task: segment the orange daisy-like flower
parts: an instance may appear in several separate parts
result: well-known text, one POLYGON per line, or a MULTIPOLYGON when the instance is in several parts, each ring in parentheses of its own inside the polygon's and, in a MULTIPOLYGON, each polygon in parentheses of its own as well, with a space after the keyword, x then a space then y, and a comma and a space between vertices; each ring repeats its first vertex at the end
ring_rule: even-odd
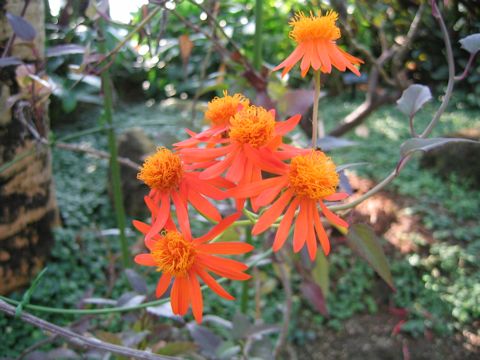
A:
POLYGON ((311 66, 316 70, 320 70, 325 73, 330 73, 333 66, 339 70, 344 72, 348 67, 355 75, 360 76, 359 71, 355 65, 363 64, 363 61, 349 54, 337 46, 336 41, 341 37, 340 30, 336 25, 338 14, 333 11, 329 11, 323 17, 320 13, 317 17, 312 14, 307 16, 300 12, 289 22, 293 28, 290 33, 290 37, 297 43, 297 47, 283 62, 273 69, 274 71, 284 68, 282 72, 282 77, 286 75, 293 67, 295 64, 301 60, 300 68, 302 77, 304 77, 311 66))
POLYGON ((205 198, 208 197, 217 200, 225 199, 225 193, 219 188, 229 187, 230 183, 219 177, 215 177, 207 181, 199 178, 200 173, 186 171, 180 156, 165 148, 159 147, 155 153, 146 159, 137 177, 151 188, 149 195, 145 197, 145 201, 152 214, 152 227, 146 238, 149 238, 160 231, 165 225, 169 217, 171 203, 174 204, 180 227, 183 233, 189 234, 190 230, 188 214, 188 202, 202 214, 217 222, 221 220, 221 216, 216 207, 205 198))
MULTIPOLYGON (((210 274, 210 272, 229 279, 238 280, 247 280, 251 276, 243 272, 249 267, 241 262, 217 256, 222 255, 244 254, 252 250, 254 246, 241 242, 208 242, 220 234, 241 215, 237 213, 224 219, 206 234, 194 240, 189 233, 179 232, 171 220, 167 222, 165 231, 160 234, 156 234, 144 242, 150 253, 140 254, 135 257, 135 262, 141 265, 156 267, 162 274, 156 288, 156 296, 161 297, 167 290, 173 279, 170 295, 171 304, 173 313, 184 316, 191 304, 193 314, 197 322, 201 324, 203 309, 203 299, 199 282, 199 278, 215 292, 220 296, 228 300, 234 299, 210 274)), ((152 229, 150 225, 134 220, 134 225, 141 233, 148 234, 152 229)))
POLYGON ((231 118, 242 109, 249 106, 249 100, 242 95, 237 93, 232 96, 226 91, 224 91, 223 97, 216 97, 208 103, 206 112, 205 113, 205 119, 211 124, 210 128, 197 134, 189 130, 186 131, 192 136, 188 139, 174 144, 175 147, 182 148, 196 146, 198 143, 207 141, 214 137, 214 138, 222 135, 229 127, 231 118))
POLYGON ((337 201, 345 199, 349 194, 343 193, 336 193, 336 189, 339 183, 339 179, 335 165, 331 159, 322 152, 312 150, 307 154, 294 157, 281 176, 264 180, 229 190, 228 193, 235 197, 242 198, 256 196, 258 206, 272 205, 260 216, 251 233, 256 235, 270 228, 286 209, 283 217, 280 222, 274 241, 273 250, 278 251, 284 244, 287 238, 297 210, 294 229, 293 244, 294 253, 300 251, 306 243, 311 260, 315 259, 317 248, 317 237, 326 255, 330 252, 330 244, 320 218, 318 206, 329 222, 342 227, 349 227, 348 223, 343 220, 327 208, 324 201, 337 201), (281 193, 276 202, 271 202, 281 193))
POLYGON ((305 151, 282 143, 282 136, 293 129, 298 123, 301 115, 296 115, 283 122, 275 122, 275 111, 268 111, 261 107, 249 106, 236 113, 230 120, 228 138, 222 140, 224 146, 213 148, 186 148, 179 151, 183 160, 188 163, 206 163, 222 158, 204 170, 200 175, 200 179, 213 179, 226 172, 225 177, 228 181, 238 184, 245 184, 262 179, 262 170, 274 173, 282 172, 287 166, 281 160, 290 158, 305 151))

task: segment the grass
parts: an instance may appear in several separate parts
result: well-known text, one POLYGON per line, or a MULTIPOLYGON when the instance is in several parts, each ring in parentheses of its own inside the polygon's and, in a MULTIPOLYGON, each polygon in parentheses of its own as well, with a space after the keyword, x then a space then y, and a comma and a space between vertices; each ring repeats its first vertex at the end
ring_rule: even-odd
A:
MULTIPOLYGON (((420 253, 394 257, 390 262, 398 293, 389 295, 395 306, 409 309, 409 319, 403 330, 419 337, 425 329, 431 329, 440 334, 448 334, 455 330, 473 328, 475 319, 480 318, 480 226, 476 220, 480 211, 480 192, 469 189, 464 180, 453 174, 448 181, 443 181, 433 173, 422 169, 416 160, 410 163, 388 189, 402 195, 419 199, 410 211, 420 215, 424 226, 431 231, 436 241, 433 246, 423 246, 420 253)), ((74 307, 82 297, 105 297, 116 299, 132 289, 119 269, 110 265, 118 260, 119 247, 115 236, 106 235, 103 231, 115 227, 114 216, 108 195, 107 162, 89 156, 54 150, 53 157, 56 188, 64 226, 56 232, 56 241, 48 267, 48 272, 32 298, 33 303, 59 307, 74 307), (117 273, 116 281, 110 284, 112 270, 117 273)), ((334 329, 340 329, 344 320, 358 313, 376 312, 379 306, 374 290, 377 279, 372 269, 362 260, 355 257, 347 247, 341 247, 330 256, 332 284, 328 301, 331 317, 327 320, 306 305, 300 296, 295 295, 293 306, 300 316, 292 318, 291 339, 298 343, 311 340, 314 327, 326 325, 334 329), (299 330, 296 326, 307 320, 313 331, 299 330)), ((347 137, 358 142, 358 146, 333 151, 332 155, 338 164, 368 161, 371 165, 358 169, 359 175, 379 180, 395 167, 399 154, 399 146, 408 136, 408 121, 393 107, 387 107, 371 115, 366 124, 369 132, 368 139, 351 133, 347 137)), ((190 109, 179 111, 137 105, 125 107, 117 112, 116 121, 120 132, 124 128, 142 124, 160 145, 167 145, 180 137, 178 127, 189 126, 190 109), (163 126, 152 126, 161 121, 163 126)), ((0 315, 0 327, 3 332, 0 353, 5 356, 14 356, 31 344, 44 337, 41 332, 27 325, 0 315)), ((281 321, 278 307, 266 305, 283 301, 283 293, 272 268, 260 269, 266 290, 262 293, 263 317, 268 324, 281 321)), ((480 119, 480 111, 457 110, 453 105, 433 133, 435 137, 463 128, 475 126, 480 119)), ((336 119, 342 118, 358 104, 343 97, 321 102, 320 109, 328 130, 334 127, 336 119)), ((238 303, 221 301, 206 291, 205 313, 215 314, 229 319, 238 309, 238 303)), ((66 124, 56 129, 56 136, 87 128, 95 124, 96 113, 84 113, 84 118, 73 124, 66 124)), ((98 327, 114 332, 129 326, 116 314, 97 320, 98 327)), ((107 142, 101 132, 80 138, 82 142, 104 150, 107 142)), ((416 121, 417 128, 421 129, 428 121, 435 108, 433 103, 420 112, 416 121)), ((62 324, 72 322, 72 317, 41 314, 47 319, 62 324)), ((155 286, 156 274, 145 273, 150 294, 155 286)), ((230 290, 239 298, 241 286, 232 286, 230 290)), ((199 115, 194 127, 202 123, 199 115)), ((133 245, 135 236, 128 238, 133 245)), ((13 296, 19 299, 22 294, 18 293, 13 296)), ((293 272, 294 282, 299 277, 293 272)))

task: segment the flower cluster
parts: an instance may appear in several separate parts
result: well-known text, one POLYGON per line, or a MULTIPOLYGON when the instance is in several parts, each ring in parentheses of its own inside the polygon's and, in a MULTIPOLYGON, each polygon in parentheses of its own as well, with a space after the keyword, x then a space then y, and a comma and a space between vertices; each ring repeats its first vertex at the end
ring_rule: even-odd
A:
MULTIPOLYGON (((184 315, 190 306, 197 323, 202 320, 203 303, 199 279, 224 299, 234 299, 211 274, 235 280, 248 280, 246 264, 218 255, 239 255, 251 251, 254 247, 243 242, 220 242, 215 239, 240 217, 247 201, 259 216, 252 230, 254 236, 277 226, 272 251, 278 251, 285 243, 293 226, 293 250, 298 253, 305 245, 311 260, 315 259, 318 242, 326 255, 331 249, 322 218, 337 227, 348 227, 347 223, 328 209, 326 202, 340 201, 347 197, 347 193, 338 193, 339 177, 332 159, 320 150, 300 148, 284 143, 284 136, 293 130, 302 116, 296 115, 284 121, 277 121, 275 111, 252 105, 246 97, 240 94, 230 95, 226 92, 208 103, 204 118, 210 123, 208 129, 198 133, 188 130, 189 139, 174 144, 173 151, 160 146, 144 163, 137 177, 152 189, 144 200, 151 213, 151 225, 134 220, 134 226, 145 235, 145 244, 149 252, 135 256, 135 261, 141 265, 154 267, 162 273, 156 291, 156 297, 162 296, 173 282, 170 293, 172 309, 175 314, 184 315), (190 212, 194 209, 216 225, 204 235, 194 239, 190 227, 190 212), (216 204, 228 198, 234 199, 237 213, 223 218, 216 204)), ((306 73, 311 63, 315 70, 330 71, 332 65, 341 70, 348 68, 358 74, 355 64, 362 62, 337 48, 334 41, 341 36, 335 25, 336 14, 331 12, 322 17, 298 15, 292 21, 293 29, 290 36, 300 45, 289 58, 277 68, 286 67, 284 74, 302 57, 302 73, 306 73)))

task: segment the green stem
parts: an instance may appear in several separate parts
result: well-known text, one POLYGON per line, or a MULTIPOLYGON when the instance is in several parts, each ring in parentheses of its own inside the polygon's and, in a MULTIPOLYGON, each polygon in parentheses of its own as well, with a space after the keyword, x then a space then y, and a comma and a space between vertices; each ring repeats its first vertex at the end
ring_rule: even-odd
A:
POLYGON ((255 26, 254 49, 254 54, 253 65, 256 70, 261 70, 262 62, 262 44, 263 22, 263 0, 256 0, 255 5, 255 26))
MULTIPOLYGON (((113 191, 114 205, 120 240, 123 267, 127 268, 130 263, 130 258, 127 240, 125 232, 126 223, 126 219, 123 201, 123 196, 121 187, 120 168, 118 160, 118 152, 115 133, 113 127, 113 107, 111 79, 108 67, 104 69, 101 74, 101 79, 104 101, 104 113, 103 120, 107 125, 106 131, 108 139, 108 144, 110 156, 110 165, 113 191)), ((101 38, 98 45, 101 53, 106 53, 106 46, 104 37, 106 33, 104 21, 102 18, 100 21, 101 38)))
MULTIPOLYGON (((69 309, 50 307, 28 304, 24 305, 24 309, 34 310, 42 312, 63 314, 78 315, 95 315, 126 312, 142 309, 153 306, 158 306, 168 302, 169 298, 152 301, 129 307, 113 307, 101 309, 69 309)), ((246 263, 250 267, 254 266, 267 257, 271 255, 272 249, 270 249, 259 255, 254 257, 253 261, 246 263)), ((0 299, 10 304, 17 306, 20 302, 0 295, 0 299)), ((218 283, 222 283, 226 281, 226 278, 222 278, 217 280, 218 283)), ((205 285, 200 289, 204 290, 208 287, 205 285)))
POLYGON ((315 85, 314 98, 313 106, 312 121, 312 148, 316 150, 317 144, 317 138, 319 137, 321 138, 325 136, 324 125, 322 120, 318 116, 318 108, 320 96, 321 81, 320 78, 321 73, 320 70, 314 71, 314 81, 315 85))
MULTIPOLYGON (((248 297, 249 281, 247 280, 242 283, 241 304, 241 312, 244 314, 248 313, 247 312, 248 306, 248 297)), ((252 244, 252 236, 251 232, 252 230, 251 226, 247 226, 245 229, 246 241, 247 244, 252 244)))

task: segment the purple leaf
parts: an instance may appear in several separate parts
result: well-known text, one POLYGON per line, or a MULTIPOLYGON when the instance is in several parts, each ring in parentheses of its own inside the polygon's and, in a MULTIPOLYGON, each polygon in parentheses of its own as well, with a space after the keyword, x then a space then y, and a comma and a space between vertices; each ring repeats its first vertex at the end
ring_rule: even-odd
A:
POLYGON ((58 45, 47 49, 46 56, 48 57, 52 57, 68 55, 75 54, 81 54, 85 53, 86 50, 84 46, 79 45, 75 44, 66 44, 62 45, 58 45))
POLYGON ((23 17, 12 14, 7 11, 6 16, 15 34, 20 38, 27 41, 33 41, 36 35, 36 32, 33 26, 27 21, 23 17))
POLYGON ((147 286, 146 282, 143 277, 136 272, 132 269, 127 269, 126 268, 125 273, 130 284, 135 291, 140 294, 146 294, 148 290, 147 291, 147 286))
POLYGON ((319 285, 311 281, 307 280, 301 286, 301 291, 304 296, 321 315, 328 317, 328 311, 326 305, 325 299, 322 291, 319 285))
POLYGON ((348 246, 354 251, 364 258, 373 268, 384 281, 395 291, 392 277, 387 259, 379 240, 375 234, 372 228, 365 224, 353 224, 350 228, 346 237, 348 246))
POLYGON ((14 66, 23 64, 23 62, 19 59, 15 57, 3 57, 5 58, 0 58, 0 68, 1 68, 9 66, 14 66))
POLYGON ((222 339, 217 335, 208 329, 192 322, 187 324, 187 327, 195 343, 199 345, 201 349, 205 352, 205 354, 211 357, 215 357, 217 349, 219 348, 222 343, 222 339))
POLYGON ((136 293, 128 292, 124 294, 117 300, 117 306, 124 307, 129 307, 136 306, 140 304, 145 300, 146 296, 142 295, 137 295, 136 293))
POLYGON ((309 108, 313 105, 314 90, 300 89, 296 89, 294 90, 288 90, 281 101, 284 105, 286 109, 285 112, 287 115, 292 116, 296 114, 302 114, 306 113, 309 108))

